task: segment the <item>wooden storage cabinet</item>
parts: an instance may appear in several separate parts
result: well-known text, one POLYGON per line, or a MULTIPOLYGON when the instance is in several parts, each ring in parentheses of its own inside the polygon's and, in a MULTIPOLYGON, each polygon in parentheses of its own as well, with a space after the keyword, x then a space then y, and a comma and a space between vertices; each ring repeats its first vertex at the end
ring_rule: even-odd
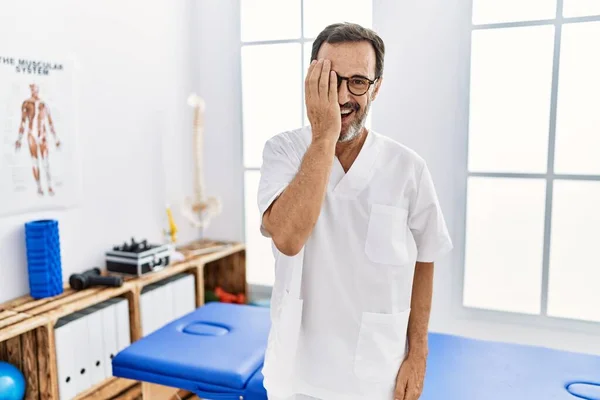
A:
MULTIPOLYGON (((229 292, 242 293, 247 297, 245 250, 244 244, 215 241, 198 241, 179 248, 186 256, 184 261, 174 263, 163 270, 139 277, 127 278, 122 286, 117 288, 95 287, 75 292, 66 285, 63 293, 54 297, 36 300, 28 296, 24 296, 0 305, 0 360, 8 361, 19 368, 24 374, 27 386, 26 400, 59 400, 59 390, 55 332, 55 327, 59 319, 104 302, 110 299, 121 297, 127 300, 131 343, 140 339, 143 333, 141 298, 144 287, 167 280, 178 274, 191 274, 194 278, 194 294, 196 308, 204 304, 205 290, 213 290, 218 286, 229 292), (205 253, 197 256, 193 252, 201 249, 205 253)), ((76 395, 75 400, 128 399, 142 399, 142 383, 135 381, 111 377, 76 395)), ((181 391, 180 398, 194 398, 190 393, 181 391)))

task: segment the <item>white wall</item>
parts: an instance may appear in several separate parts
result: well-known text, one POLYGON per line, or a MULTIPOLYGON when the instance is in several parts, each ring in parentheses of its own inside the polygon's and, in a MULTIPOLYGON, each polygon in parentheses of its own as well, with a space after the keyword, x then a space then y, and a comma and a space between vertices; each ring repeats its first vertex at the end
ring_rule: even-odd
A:
POLYGON ((206 100, 205 151, 207 195, 219 195, 222 199, 224 212, 206 233, 213 237, 224 237, 234 240, 244 240, 243 160, 241 135, 242 125, 240 89, 241 82, 240 55, 239 0, 214 1, 210 0, 194 1, 194 17, 192 45, 194 80, 199 94, 206 100))
MULTIPOLYGON (((191 29, 193 2, 164 0, 114 0, 97 2, 65 1, 21 1, 0 3, 0 51, 10 53, 11 48, 29 52, 62 55, 74 52, 80 63, 79 104, 79 132, 82 149, 83 198, 80 207, 63 211, 23 214, 0 219, 0 302, 28 293, 23 227, 24 222, 40 218, 57 218, 60 226, 64 280, 68 279, 69 274, 95 266, 103 266, 103 251, 131 237, 160 240, 165 223, 164 202, 179 202, 192 188, 191 110, 185 102, 193 86, 193 75, 191 57, 191 29), (168 180, 164 178, 161 160, 163 138, 165 134, 164 154, 168 180), (136 178, 129 183, 122 179, 123 175, 136 178)), ((176 213, 183 241, 194 239, 197 235, 176 213)), ((231 191, 229 195, 237 200, 238 193, 231 191)), ((224 229, 219 232, 226 236, 228 232, 224 229)))

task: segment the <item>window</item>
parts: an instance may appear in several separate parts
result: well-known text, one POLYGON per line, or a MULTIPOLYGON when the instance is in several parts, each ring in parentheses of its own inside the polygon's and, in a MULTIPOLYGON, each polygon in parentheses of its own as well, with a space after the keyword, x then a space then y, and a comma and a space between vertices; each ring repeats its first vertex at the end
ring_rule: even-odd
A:
POLYGON ((555 318, 600 322, 600 278, 596 250, 600 243, 600 84, 600 3, 596 0, 473 0, 471 43, 465 266, 463 288, 463 305, 467 307, 555 318))
MULTIPOLYGON (((372 0, 329 0, 325 2, 317 0, 242 0, 241 5, 241 50, 243 145, 245 214, 245 239, 247 247, 247 277, 250 284, 271 286, 274 278, 273 269, 274 262, 270 240, 261 236, 259 229, 259 216, 256 200, 264 143, 271 137, 283 131, 298 128, 308 123, 304 103, 304 83, 305 73, 310 61, 312 42, 321 30, 330 23, 345 21, 358 23, 366 27, 372 27, 372 0)), ((370 125, 370 117, 365 124, 370 125)))

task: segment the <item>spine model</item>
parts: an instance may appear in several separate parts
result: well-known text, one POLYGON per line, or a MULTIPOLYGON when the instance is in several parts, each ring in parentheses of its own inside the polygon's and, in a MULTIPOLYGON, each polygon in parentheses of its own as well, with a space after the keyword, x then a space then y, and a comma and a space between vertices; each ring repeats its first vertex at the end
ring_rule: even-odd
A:
POLYGON ((188 103, 194 110, 193 122, 194 146, 194 162, 195 166, 194 181, 194 194, 193 199, 187 199, 182 212, 183 214, 195 228, 205 228, 209 225, 212 218, 221 213, 221 203, 219 199, 215 197, 207 197, 205 193, 204 168, 204 137, 204 117, 205 105, 204 100, 195 94, 191 94, 188 99, 188 103))

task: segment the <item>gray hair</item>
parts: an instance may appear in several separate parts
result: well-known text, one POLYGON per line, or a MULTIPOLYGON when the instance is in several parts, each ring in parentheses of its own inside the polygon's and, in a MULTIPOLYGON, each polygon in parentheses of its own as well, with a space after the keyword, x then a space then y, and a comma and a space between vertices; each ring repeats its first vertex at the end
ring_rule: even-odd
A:
POLYGON ((342 22, 329 25, 319 34, 313 43, 312 48, 311 61, 317 59, 318 51, 324 42, 333 44, 337 43, 366 41, 370 42, 375 52, 376 58, 375 75, 375 79, 380 78, 383 73, 385 49, 384 43, 377 33, 370 29, 355 23, 342 22))

